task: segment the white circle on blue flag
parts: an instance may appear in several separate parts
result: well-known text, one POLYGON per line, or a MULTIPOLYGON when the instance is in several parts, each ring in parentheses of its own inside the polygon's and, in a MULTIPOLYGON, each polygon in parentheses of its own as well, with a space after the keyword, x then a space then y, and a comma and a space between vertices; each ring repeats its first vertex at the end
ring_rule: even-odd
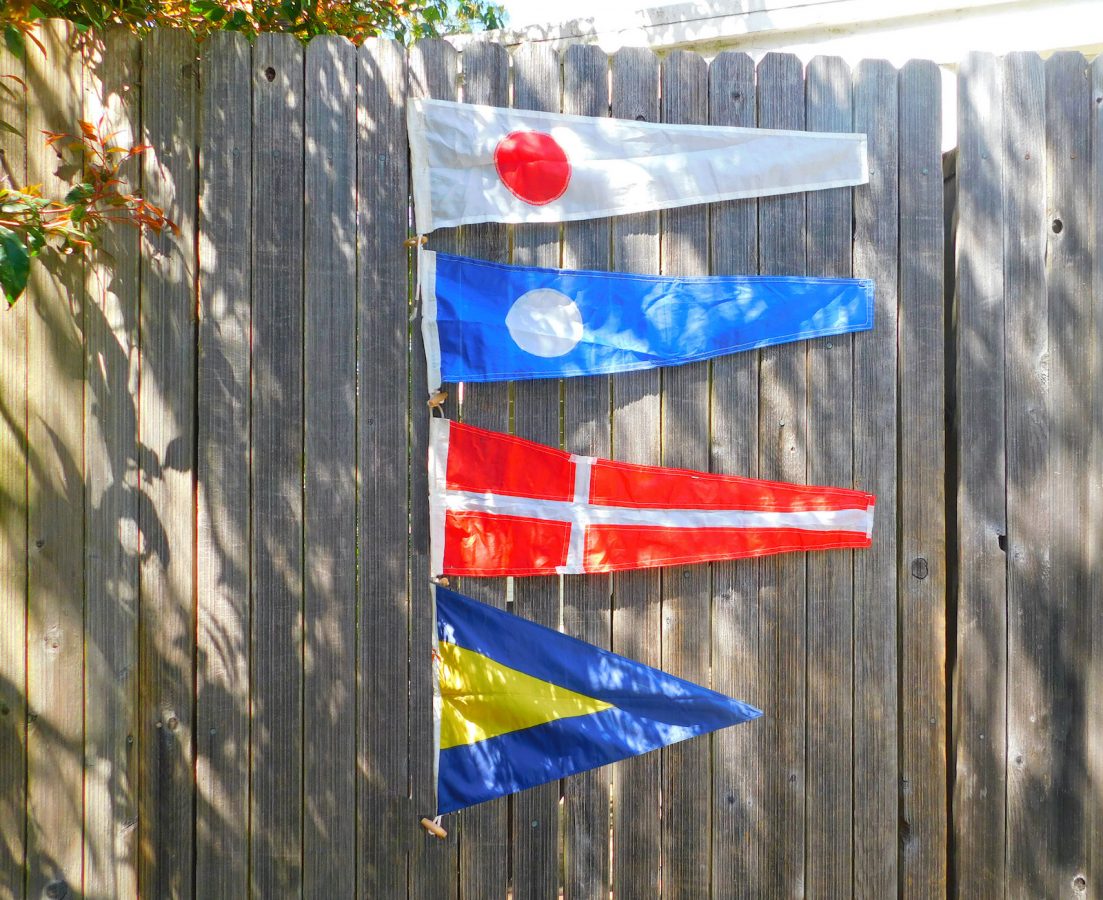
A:
POLYGON ((540 288, 525 293, 515 301, 507 314, 505 321, 511 337, 522 350, 534 355, 547 358, 562 356, 571 351, 580 341, 584 332, 581 312, 577 304, 567 295, 550 288, 540 288))

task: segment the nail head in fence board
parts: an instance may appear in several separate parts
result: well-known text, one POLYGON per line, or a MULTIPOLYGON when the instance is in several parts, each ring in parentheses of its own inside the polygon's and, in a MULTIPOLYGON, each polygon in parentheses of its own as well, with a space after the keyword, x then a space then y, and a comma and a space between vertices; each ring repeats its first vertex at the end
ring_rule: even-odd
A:
POLYGON ((252 409, 253 460, 252 469, 252 635, 251 876, 253 893, 266 897, 286 896, 301 891, 302 805, 287 799, 301 796, 302 780, 303 445, 302 440, 303 406, 303 47, 293 35, 268 33, 259 35, 253 49, 253 193, 254 199, 252 409))
POLYGON ((199 218, 199 298, 197 556, 198 590, 196 710, 196 895, 210 898, 247 895, 248 823, 249 745, 249 660, 250 532, 249 483, 250 436, 251 240, 252 231, 251 188, 252 138, 251 51, 245 35, 217 31, 200 45, 201 113, 199 218))
MULTIPOLYGON (((710 740, 699 739, 678 743, 662 751, 662 886, 664 897, 694 897, 709 880, 710 804, 705 800, 710 794, 710 740)), ((661 571, 662 608, 661 661, 663 670, 697 684, 709 684, 709 656, 701 651, 709 645, 711 580, 709 565, 663 567, 661 571)), ((709 362, 703 361, 665 369, 662 376, 661 449, 663 465, 694 470, 707 470, 709 462, 709 362)), ((674 51, 662 61, 661 72, 661 121, 678 124, 708 124, 708 64, 697 53, 674 51)), ((708 206, 697 204, 663 211, 660 215, 661 272, 672 275, 708 275, 708 206)))
MULTIPOLYGON (((807 556, 807 800, 806 813, 807 867, 805 886, 811 896, 843 896, 852 893, 852 828, 840 827, 839 811, 853 808, 853 550, 841 550, 807 556)), ((853 343, 868 336, 863 333, 808 340, 808 444, 807 477, 809 483, 848 486, 853 483, 853 343)), ((853 222, 852 188, 839 188, 807 193, 807 272, 818 277, 850 277, 853 222)), ((809 63, 806 75, 806 126, 809 131, 852 132, 853 122, 850 68, 839 57, 817 57, 809 63)))
POLYGON ((1005 83, 1001 114, 1006 148, 1004 194, 1007 216, 1004 221, 1004 283, 1014 285, 1014 312, 1005 318, 1007 506, 1008 705, 1007 710, 1008 767, 1007 772, 1008 885, 1014 895, 1046 892, 1043 885, 1049 883, 1046 858, 1023 851, 1046 838, 1043 811, 1047 801, 1049 711, 1046 686, 1035 682, 1035 665, 1047 652, 1053 609, 1048 609, 1053 538, 1047 470, 1051 452, 1048 306, 1045 262, 1049 224, 1046 197, 1046 97, 1045 64, 1036 53, 1013 53, 1002 62, 1005 83))
MULTIPOLYGON (((0 630, 0 798, 0 881, 0 898, 11 900, 21 895, 24 878, 24 833, 26 810, 26 634, 28 542, 27 537, 27 319, 31 301, 26 293, 13 308, 0 310, 0 498, 0 574, 0 630)), ((0 178, 8 177, 17 188, 26 184, 26 96, 21 92, 0 92, 0 119, 13 125, 19 134, 0 130, 0 178)), ((0 48, 0 71, 25 78, 24 62, 5 48, 0 48)))
MULTIPOLYGON (((132 529, 138 518, 138 339, 140 234, 137 229, 116 227, 103 230, 103 255, 92 256, 86 263, 85 352, 85 566, 86 588, 85 649, 85 700, 84 893, 89 896, 133 897, 137 895, 137 834, 128 824, 137 816, 137 774, 131 740, 137 728, 138 592, 137 532, 132 529)), ((139 39, 120 28, 103 34, 103 48, 89 48, 84 75, 84 121, 96 123, 102 134, 112 134, 112 145, 130 148, 139 143, 139 39)), ((124 161, 120 173, 133 186, 140 184, 140 158, 124 161)))
POLYGON ((314 36, 306 48, 304 87, 305 102, 304 445, 306 464, 304 499, 304 639, 303 730, 310 739, 303 756, 303 895, 355 896, 356 827, 356 755, 356 632, 356 436, 357 325, 356 118, 357 52, 352 43, 339 35, 314 36))
MULTIPOLYGON (((429 546, 427 452, 429 414, 425 406, 425 357, 419 324, 414 327, 410 363, 410 461, 411 545, 410 562, 411 604, 411 759, 415 814, 435 814, 436 794, 433 723, 433 695, 431 653, 436 629, 429 589, 429 567, 429 546)), ((459 816, 448 829, 449 839, 440 841, 419 830, 412 815, 407 826, 415 833, 411 863, 410 895, 437 897, 456 896, 458 889, 458 847, 462 837, 459 816)), ((453 100, 458 100, 459 53, 444 40, 419 41, 409 52, 409 96, 453 100)), ((461 251, 459 228, 435 230, 429 237, 428 249, 454 253, 461 251)), ((450 417, 457 418, 457 393, 453 390, 450 417)))
MULTIPOLYGON (((1088 684, 1103 685, 1103 616, 1098 613, 1103 607, 1103 538, 1101 534, 1103 510, 1103 484, 1099 475, 1103 470, 1103 333, 1103 315, 1099 312, 1103 301, 1103 230, 1097 222, 1103 211, 1103 55, 1096 57, 1091 66, 1091 132, 1092 150, 1091 191, 1093 215, 1096 222, 1095 239, 1092 248, 1092 303, 1093 315, 1091 337, 1094 348, 1092 379, 1092 455, 1088 465, 1092 474, 1087 525, 1088 564, 1090 573, 1088 600, 1089 608, 1096 611, 1092 617, 1091 636, 1092 653, 1088 684)), ((1088 692, 1087 724, 1086 728, 1089 775, 1097 793, 1103 781, 1103 691, 1096 689, 1088 692)), ((1103 804, 1097 800, 1090 808, 1088 845, 1092 850, 1084 885, 1089 897, 1103 896, 1103 856, 1098 848, 1103 847, 1103 804)))
MULTIPOLYGON (((557 896, 560 869, 558 848, 560 783, 556 781, 519 793, 515 799, 512 820, 512 893, 517 900, 557 896)), ((523 44, 513 56, 513 107, 560 112, 560 68, 558 54, 548 45, 523 44)), ((560 445, 560 381, 556 379, 532 379, 515 383, 515 434, 551 446, 560 445)), ((559 628, 559 577, 519 578, 514 581, 514 613, 551 628, 559 628)), ((517 225, 513 230, 513 264, 556 268, 560 262, 560 226, 556 223, 517 225)))
POLYGON ((957 765, 953 778, 954 871, 950 879, 961 896, 984 896, 993 884, 1005 883, 1006 561, 1000 542, 1006 533, 1004 413, 1004 300, 1003 235, 997 224, 1006 220, 1003 198, 1004 153, 1001 115, 1003 88, 1001 65, 991 55, 969 54, 958 70, 958 210, 955 308, 957 324, 956 372, 957 526, 957 637, 953 692, 954 726, 952 753, 957 765))
MULTIPOLYGON (((408 504, 414 503, 415 540, 425 492, 408 495, 406 466, 408 415, 418 425, 428 420, 424 404, 424 370, 409 372, 412 396, 396 403, 394 377, 424 357, 419 346, 407 357, 409 258, 403 243, 408 221, 408 181, 405 107, 407 80, 405 48, 393 40, 369 39, 359 47, 357 80, 358 156, 357 294, 360 382, 357 416, 358 438, 360 567, 358 592, 361 627, 358 651, 358 741, 366 775, 360 778, 357 841, 358 897, 401 897, 407 894, 407 853, 414 835, 416 814, 433 810, 410 805, 410 768, 420 734, 411 746, 408 683, 428 685, 429 656, 427 643, 420 645, 425 652, 410 658, 410 599, 407 577, 408 564, 425 566, 425 557, 408 553, 408 504)), ((412 582, 415 635, 432 627, 426 573, 424 569, 412 582)), ((424 485, 424 458, 414 455, 414 471, 424 485)))
POLYGON ((871 548, 854 553, 854 772, 861 780, 854 791, 854 890, 858 896, 887 896, 897 891, 899 803, 897 722, 898 704, 896 587, 897 581, 896 423, 897 412, 898 136, 898 72, 885 61, 861 61, 854 71, 855 131, 868 134, 870 183, 854 188, 855 229, 853 275, 874 280, 876 303, 874 329, 854 336, 854 487, 877 495, 871 548))
MULTIPOLYGON (((764 695, 770 735, 768 756, 777 762, 767 774, 770 786, 767 792, 774 890, 790 893, 798 890, 804 879, 805 737, 806 644, 805 555, 790 553, 763 559, 760 563, 760 605, 766 637, 763 672, 770 686, 764 695)), ((804 483, 806 475, 807 419, 806 347, 802 343, 762 349, 759 429, 760 475, 767 479, 804 483)), ((763 274, 802 275, 805 271, 805 194, 794 194, 759 199, 759 268, 763 274)), ((757 65, 758 126, 766 128, 804 129, 804 76, 800 61, 794 55, 770 53, 757 65)))
MULTIPOLYGON (((485 897, 505 896, 508 876, 508 808, 506 798, 485 803, 460 813, 460 896, 485 897)), ((498 44, 480 41, 467 45, 462 55, 463 101, 504 107, 509 105, 509 60, 505 48, 498 44)), ((500 432, 510 431, 510 386, 504 383, 464 384, 462 417, 465 422, 500 432)), ((497 223, 481 223, 465 227, 462 232, 464 253, 470 257, 498 262, 508 262, 509 240, 507 226, 497 223)), ((476 578, 463 581, 464 592, 477 599, 505 609, 506 578, 476 578)))
MULTIPOLYGON (((563 780, 563 810, 564 900, 607 900, 610 888, 609 843, 610 813, 610 769, 605 767, 563 780)), ((579 454, 610 457, 610 378, 594 377, 564 379, 563 388, 564 445, 579 454)), ((563 111, 570 115, 609 116, 608 72, 610 63, 604 51, 593 45, 572 45, 563 52, 563 111)), ((563 578, 563 632, 607 649, 610 645, 610 577, 606 575, 570 575, 563 578)), ((563 227, 563 267, 607 271, 610 266, 610 218, 565 223, 563 227)))
POLYGON ((139 521, 142 541, 140 632, 141 754, 139 823, 141 852, 139 890, 143 896, 184 897, 193 894, 193 691, 195 519, 194 494, 196 287, 195 232, 197 96, 196 42, 183 31, 152 32, 143 47, 142 140, 154 148, 143 155, 143 189, 146 196, 180 226, 179 235, 168 228, 158 236, 146 233, 141 266, 142 311, 139 420, 144 498, 139 521))
POLYGON ((898 573, 901 684, 900 729, 901 802, 900 883, 904 895, 918 898, 945 895, 947 888, 946 653, 944 308, 943 262, 944 224, 941 154, 941 84, 938 66, 924 61, 911 61, 900 70, 899 148, 900 236, 900 324, 899 328, 900 454, 900 561, 898 573))
MULTIPOLYGON (((656 896, 659 889, 659 869, 661 848, 660 809, 661 775, 660 754, 652 753, 618 762, 613 769, 613 892, 619 896, 656 896)), ((660 426, 660 374, 658 369, 622 374, 613 379, 612 448, 615 459, 654 466, 661 463, 660 426)), ((661 581, 659 571, 655 569, 615 574, 612 579, 614 595, 612 640, 613 651, 651 666, 660 666, 661 614, 661 581)), ((653 123, 659 121, 659 61, 648 49, 624 48, 611 57, 612 117, 653 123)), ((648 274, 659 272, 659 216, 657 211, 613 218, 613 264, 616 271, 648 274)))
MULTIPOLYGON (((82 795, 83 611, 84 579, 82 546, 83 492, 83 340, 84 312, 83 267, 79 257, 69 256, 57 268, 32 264, 27 292, 20 302, 27 305, 27 412, 29 524, 27 622, 27 787, 26 880, 28 896, 41 896, 48 888, 78 890, 82 882, 82 795)), ((69 24, 51 19, 36 33, 46 50, 31 49, 25 54, 28 91, 27 134, 34 137, 28 141, 27 180, 42 185, 46 196, 64 196, 70 182, 59 177, 56 153, 40 139, 44 130, 69 132, 81 115, 82 62, 68 45, 75 32, 69 24)))
MULTIPOLYGON (((1051 444, 1048 497, 1053 518, 1050 590, 1033 598, 1044 618, 1040 624, 1050 638, 1032 665, 1049 721, 1044 757, 1038 761, 1041 776, 1049 788, 1044 814, 1023 835, 1008 828, 1008 866, 1015 866, 1020 853, 1034 857, 1040 844, 1047 851, 1047 872, 1034 872, 1033 879, 1044 879, 1038 889, 1049 895, 1067 892, 1087 870, 1087 803, 1093 794, 1086 767, 1085 715, 1089 675, 1091 612, 1086 603, 1090 588, 1084 524, 1087 520, 1091 424, 1084 412, 1085 398, 1090 398, 1092 346, 1084 337, 1091 333, 1091 243, 1094 233, 1089 185, 1091 172, 1090 83, 1086 62, 1079 52, 1058 52, 1045 61, 1046 91, 1047 197, 1051 216, 1046 259, 1049 341, 1052 358, 1061 361, 1050 368, 1051 425, 1060 442, 1051 444)), ((1016 694, 1023 681, 1009 668, 1009 685, 1016 694)))
MULTIPOLYGON (((722 730, 712 735, 712 832, 724 837, 712 840, 712 893, 718 898, 730 892, 733 884, 744 885, 747 895, 763 895, 771 882, 762 818, 765 814, 764 775, 768 763, 763 748, 765 720, 722 730)), ((758 604, 758 561, 752 560, 712 563, 711 660, 713 689, 758 706, 765 706, 759 660, 762 653, 758 604)), ((759 350, 752 350, 713 359, 709 471, 756 478, 758 470, 758 421, 759 350)), ((717 202, 710 207, 709 236, 713 275, 750 274, 758 271, 757 199, 717 202)), ((726 50, 713 60, 709 69, 709 120, 712 125, 754 127, 756 119, 755 65, 747 54, 726 50)))

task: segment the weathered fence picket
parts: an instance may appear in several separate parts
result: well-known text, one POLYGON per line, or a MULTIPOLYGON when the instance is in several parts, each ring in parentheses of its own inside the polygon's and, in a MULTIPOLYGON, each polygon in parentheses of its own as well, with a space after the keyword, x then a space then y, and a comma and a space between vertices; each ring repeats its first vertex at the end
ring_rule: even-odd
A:
MULTIPOLYGON (((410 395, 410 570, 411 648, 409 660, 410 746, 414 803, 412 811, 418 816, 432 811, 435 795, 433 776, 433 693, 430 667, 416 665, 417 647, 429 648, 436 628, 426 593, 417 591, 415 586, 429 582, 428 505, 417 500, 428 495, 427 463, 428 421, 423 405, 426 394, 425 357, 419 328, 413 328, 410 395)), ((463 837, 458 815, 453 826, 457 839, 444 843, 415 836, 410 861, 410 895, 437 898, 458 895, 459 842, 463 837)), ((409 96, 459 101, 459 54, 449 43, 437 40, 421 42, 409 51, 409 96)), ((459 229, 441 229, 428 236, 428 249, 456 253, 461 251, 459 229)), ((454 405, 459 399, 456 384, 448 387, 454 405)))
POLYGON ((252 322, 251 477, 252 617, 250 659, 251 688, 250 877, 252 891, 261 896, 285 896, 302 890, 302 807, 286 798, 302 795, 303 739, 303 420, 304 338, 303 283, 304 94, 303 45, 291 35, 260 35, 253 49, 253 191, 252 322))
POLYGON ((956 888, 963 896, 982 897, 987 885, 1004 883, 1005 802, 1004 767, 1006 727, 1006 607, 1004 487, 1004 299, 1003 234, 995 225, 1006 221, 1003 202, 1004 156, 999 110, 1003 102, 1002 64, 988 56, 973 56, 965 60, 960 72, 956 275, 955 279, 957 328, 955 413, 957 417, 956 525, 957 545, 957 659, 954 675, 954 840, 958 855, 969 862, 956 873, 956 888), (969 414, 970 432, 966 437, 960 417, 969 414))
MULTIPOLYGON (((765 771, 766 806, 759 811, 766 879, 788 894, 799 893, 804 879, 805 835, 806 621, 806 560, 801 556, 786 554, 759 559, 760 636, 763 651, 757 676, 763 709, 767 711, 763 752, 772 763, 765 771)), ((760 352, 759 435, 759 478, 805 483, 807 474, 807 402, 806 341, 765 348, 760 352)), ((759 272, 766 275, 806 275, 806 229, 804 193, 759 199, 759 272)), ((805 125, 804 79, 800 61, 791 54, 769 53, 757 66, 758 127, 777 129, 803 129, 805 125)))
POLYGON ((0 898, 322 896, 407 897, 899 896, 1076 895, 1100 890, 1103 768, 1100 758, 1100 551, 1103 266, 1095 221, 1103 196, 1103 64, 1073 54, 970 57, 960 69, 955 305, 948 318, 938 69, 768 55, 621 52, 451 44, 266 37, 113 34, 73 54, 71 26, 51 22, 23 61, 0 49, 0 72, 26 78, 27 95, 0 93, 0 116, 25 134, 0 133, 6 176, 62 193, 67 176, 38 136, 99 117, 124 140, 152 144, 130 173, 181 228, 158 236, 112 230, 103 255, 35 263, 30 291, 0 321, 0 898), (446 415, 584 454, 757 477, 854 486, 878 494, 873 548, 602 576, 463 580, 462 591, 763 707, 764 719, 448 817, 448 840, 424 836, 416 819, 433 813, 425 373, 413 286, 405 107, 407 95, 642 120, 867 132, 869 185, 558 225, 474 225, 430 234, 429 248, 518 264, 677 274, 851 274, 877 282, 874 330, 616 377, 449 386, 446 415))
MULTIPOLYGON (((1095 350, 1092 361, 1092 400, 1089 410, 1093 426, 1091 451, 1088 464, 1093 475, 1089 487, 1090 517, 1086 524, 1087 554, 1086 561, 1092 572, 1098 574, 1101 563, 1100 553, 1103 548, 1103 481, 1097 477, 1103 466, 1103 357, 1098 348, 1103 347, 1103 316, 1096 313, 1093 318, 1089 337, 1095 350)), ((1103 803, 1098 796, 1098 785, 1103 778, 1103 691, 1087 690, 1086 752, 1088 761, 1088 788, 1095 796, 1087 800, 1089 817, 1088 845, 1090 854, 1090 868, 1081 882, 1074 881, 1074 887, 1083 886, 1091 896, 1103 896, 1103 865, 1099 864, 1096 848, 1103 846, 1103 803)), ((1094 310, 1103 298, 1103 255, 1100 251, 1102 233, 1097 221, 1103 213, 1103 57, 1097 57, 1090 67, 1091 81, 1090 96, 1094 111, 1090 122, 1092 162, 1090 191, 1095 227, 1095 239, 1091 249, 1091 284, 1094 310)), ((1086 686, 1103 684, 1103 617, 1093 612, 1090 626, 1092 654, 1087 664, 1086 686)), ((1091 577, 1084 601, 1092 612, 1103 608, 1103 578, 1091 577)))
POLYGON ((356 682, 347 675, 356 671, 356 447, 357 303, 356 112, 357 50, 345 38, 325 37, 306 46, 304 89, 305 105, 304 378, 304 644, 303 725, 304 738, 303 765, 303 893, 307 896, 355 896, 356 848, 357 829, 346 824, 356 821, 356 682))
POLYGON ((935 65, 917 60, 904 66, 899 75, 899 243, 911 249, 899 257, 898 382, 899 471, 908 475, 899 481, 899 552, 897 578, 900 681, 909 688, 899 693, 899 809, 906 835, 900 841, 899 878, 909 896, 932 896, 944 891, 947 883, 946 748, 948 729, 946 702, 946 597, 945 398, 929 384, 945 384, 945 314, 943 302, 943 195, 940 133, 931 123, 941 121, 940 76, 935 65))
MULTIPOLYGON (((404 191, 408 183, 405 108, 407 80, 405 50, 392 40, 368 40, 358 51, 357 99, 357 339, 358 343, 357 442, 358 625, 356 678, 358 761, 355 777, 358 797, 356 862, 358 893, 365 896, 404 896, 408 890, 407 853, 413 842, 403 824, 430 807, 422 804, 431 698, 427 668, 409 667, 411 634, 418 646, 425 646, 431 625, 428 599, 423 592, 412 597, 408 586, 428 580, 424 533, 427 515, 424 504, 414 504, 409 518, 410 498, 425 495, 424 355, 417 344, 409 351, 410 304, 366 302, 359 298, 404 297, 409 293, 408 253, 403 244, 408 228, 408 205, 404 191), (409 387, 395 392, 395 373, 404 373, 409 387), (412 460, 408 488, 406 458, 408 443, 412 460)), ((436 847, 434 860, 452 849, 436 847)))
MULTIPOLYGON (((660 753, 626 760, 612 770, 613 817, 612 832, 613 853, 612 890, 628 896, 653 896, 658 890, 661 853, 660 824, 660 753)), ((660 464, 660 374, 658 370, 632 372, 612 379, 612 458, 640 464, 660 464)), ((661 574, 656 570, 616 573, 612 578, 612 650, 650 665, 661 666, 661 574)), ((621 49, 611 59, 611 114, 615 118, 654 122, 660 119, 659 91, 660 73, 658 60, 649 50, 621 49)), ((612 219, 612 264, 615 271, 654 273, 659 272, 659 213, 641 213, 612 219)))
MULTIPOLYGON (((854 554, 854 856, 853 867, 855 892, 862 896, 887 896, 897 889, 899 836, 899 696, 898 641, 888 637, 898 634, 897 609, 899 434, 890 435, 883 423, 898 422, 899 216, 899 79, 897 71, 883 61, 864 61, 855 68, 855 130, 869 135, 870 184, 854 189, 855 228, 852 274, 874 280, 876 297, 874 330, 854 339, 854 485, 877 496, 872 548, 854 554)), ((925 390, 939 395, 942 383, 930 379, 925 390)), ((927 128, 936 130, 938 119, 930 118, 927 128)))
MULTIPOLYGON (((661 882, 664 895, 692 898, 709 879, 709 835, 711 831, 709 740, 675 744, 661 752, 662 786, 661 882)), ((708 657, 700 649, 708 645, 711 616, 709 566, 677 566, 659 570, 662 595, 661 668, 695 683, 709 683, 708 657)), ((705 471, 709 469, 709 362, 701 361, 670 369, 662 374, 660 450, 663 465, 705 471)), ((661 62, 661 121, 677 124, 708 124, 708 65, 696 54, 677 50, 661 62)), ((662 212, 660 219, 660 269, 665 275, 708 275, 708 206, 696 205, 662 212)))
MULTIPOLYGON (((850 802, 853 795, 852 766, 853 740, 853 552, 810 555, 807 560, 807 733, 806 825, 808 846, 805 879, 808 892, 815 896, 837 896, 849 892, 852 881, 852 832, 837 827, 837 810, 850 802)), ((853 337, 839 336, 812 340, 807 345, 808 399, 808 483, 850 485, 853 481, 853 337)), ((810 193, 807 197, 807 272, 834 277, 850 277, 852 264, 852 190, 846 188, 810 193)), ((838 58, 818 58, 809 65, 806 76, 806 127, 813 131, 853 131, 852 85, 849 67, 838 58)))
MULTIPOLYGON (((610 884, 610 775, 605 768, 563 781, 562 822, 564 866, 563 887, 566 900, 607 898, 610 884)), ((563 443, 575 453, 608 458, 612 455, 610 423, 611 379, 602 377, 563 380, 563 443)), ((562 628, 566 632, 603 648, 611 647, 611 577, 572 575, 563 577, 562 628)), ((574 45, 563 52, 563 112, 576 115, 609 116, 609 60, 604 52, 593 46, 574 45)), ((565 223, 563 230, 562 266, 569 268, 608 271, 611 267, 611 238, 609 218, 565 223)))
MULTIPOLYGON (((6 900, 22 895, 25 854, 27 697, 26 686, 28 556, 27 351, 28 304, 18 304, 0 317, 0 622, 0 752, 0 896, 6 900)), ((0 93, 0 119, 11 124, 14 131, 0 130, 0 179, 26 183, 26 98, 21 93, 0 93)), ((25 80, 25 62, 5 47, 0 50, 0 70, 25 80)))
MULTIPOLYGON (((137 816, 138 775, 132 737, 138 730, 138 644, 139 570, 136 546, 140 491, 136 396, 139 388, 139 289, 140 235, 134 230, 113 230, 104 237, 105 258, 92 261, 86 266, 84 463, 85 469, 85 670, 88 684, 103 686, 84 693, 84 889, 89 895, 124 896, 135 894, 138 845, 132 823, 137 816)), ((108 34, 100 57, 84 69, 84 118, 115 134, 115 144, 133 146, 140 135, 140 93, 134 89, 140 72, 139 39, 130 33, 119 29, 108 34)), ((127 159, 122 173, 137 183, 140 176, 140 158, 127 159)))
MULTIPOLYGON (((82 861, 84 655, 83 651, 84 573, 83 534, 84 484, 84 268, 79 258, 67 257, 54 266, 33 266, 26 298, 27 360, 26 398, 28 461, 27 471, 28 519, 26 626, 26 890, 34 897, 80 884, 82 861)), ((67 51, 73 28, 65 23, 51 22, 40 33, 46 52, 26 55, 27 115, 25 135, 71 131, 82 113, 82 64, 67 51)), ((27 180, 56 195, 67 192, 67 180, 59 176, 56 154, 40 140, 27 140, 27 180)))
MULTIPOLYGON (((514 799, 511 840, 513 849, 512 866, 514 897, 520 900, 556 895, 559 877, 558 867, 559 809, 560 784, 553 782, 524 792, 514 799)), ((558 112, 561 108, 560 62, 557 53, 544 45, 521 47, 512 59, 513 107, 558 112)), ((514 432, 522 437, 552 446, 560 445, 560 383, 555 379, 522 381, 514 384, 514 432)), ((560 587, 558 578, 517 579, 514 589, 514 613, 556 629, 560 623, 560 587)), ((561 263, 560 225, 553 223, 514 227, 512 262, 517 265, 556 267, 561 263)))
POLYGON ((138 420, 139 468, 144 501, 139 512, 141 571, 139 610, 139 781, 139 891, 160 896, 188 895, 193 889, 194 656, 195 652, 195 495, 196 267, 195 263, 197 175, 198 77, 195 40, 180 32, 157 32, 145 42, 142 69, 142 135, 153 150, 143 157, 143 191, 178 227, 157 235, 146 235, 140 273, 141 318, 138 420))
POLYGON ((239 825, 249 820, 250 667, 250 610, 251 580, 250 535, 251 383, 252 126, 251 51, 243 35, 222 32, 201 45, 199 244, 199 302, 197 504, 196 807, 195 895, 226 898, 248 893, 249 832, 239 825))
MULTIPOLYGON (((765 830, 760 824, 765 808, 765 771, 770 764, 764 751, 764 730, 733 728, 712 735, 712 831, 731 838, 712 841, 712 894, 722 897, 733 884, 745 883, 747 895, 770 881, 765 830)), ((758 565, 739 561, 712 564, 711 652, 712 688, 762 707, 766 704, 758 673, 763 653, 758 590, 758 565)), ((759 467, 759 430, 749 424, 758 422, 760 351, 754 350, 712 360, 710 407, 710 471, 757 477, 759 467)), ((758 272, 758 202, 752 199, 713 204, 710 209, 709 233, 712 274, 725 275, 758 272)), ((755 127, 757 112, 754 62, 747 55, 730 51, 717 56, 709 66, 709 123, 716 125, 755 127)))
MULTIPOLYGON (((1020 650, 1045 639, 1045 611, 1037 608, 1037 593, 1050 593, 1048 558, 1052 544, 1052 520, 1037 464, 1050 448, 1048 355, 1050 346, 1045 269, 1047 219, 1046 208, 1045 64, 1033 54, 1012 54, 1005 62, 1007 78, 1001 113, 1014 124, 1012 144, 1005 135, 1007 181, 1003 186, 1006 208, 1016 223, 1017 237, 1008 243, 1009 226, 1005 228, 1005 278, 1023 291, 1014 316, 1005 316, 1006 385, 1007 523, 1010 542, 1007 563, 1009 678, 1019 662, 1020 650)), ((1007 705, 1008 751, 1047 756, 1044 741, 1038 741, 1037 718, 1040 686, 1027 681, 1007 705)), ((1009 834, 1032 832, 1030 821, 1044 801, 1044 788, 1033 765, 1007 768, 1007 825, 1009 834)), ((1025 881, 1036 864, 1032 853, 1009 858, 1008 882, 1028 892, 1025 881)))

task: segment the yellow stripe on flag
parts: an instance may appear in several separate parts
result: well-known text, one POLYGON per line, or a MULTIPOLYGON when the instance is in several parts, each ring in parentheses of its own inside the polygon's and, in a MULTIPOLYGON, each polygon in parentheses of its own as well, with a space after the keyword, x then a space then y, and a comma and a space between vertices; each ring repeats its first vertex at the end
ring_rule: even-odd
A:
POLYGON ((447 642, 440 642, 440 690, 443 703, 440 730, 440 749, 471 744, 500 735, 560 719, 587 715, 611 708, 611 704, 575 692, 503 665, 486 656, 447 642))

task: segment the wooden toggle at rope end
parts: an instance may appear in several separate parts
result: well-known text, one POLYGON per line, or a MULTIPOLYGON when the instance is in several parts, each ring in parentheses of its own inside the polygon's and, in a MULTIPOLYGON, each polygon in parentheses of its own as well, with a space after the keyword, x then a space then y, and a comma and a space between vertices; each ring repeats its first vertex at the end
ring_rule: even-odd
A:
POLYGON ((437 822, 424 816, 420 821, 421 826, 431 835, 441 839, 447 838, 447 831, 437 822))
POLYGON ((427 236, 423 235, 419 235, 403 241, 403 245, 408 248, 411 248, 419 246, 424 246, 427 242, 427 236))
POLYGON ((427 402, 427 406, 431 409, 436 409, 442 407, 448 396, 448 392, 445 390, 438 390, 431 396, 427 402))

